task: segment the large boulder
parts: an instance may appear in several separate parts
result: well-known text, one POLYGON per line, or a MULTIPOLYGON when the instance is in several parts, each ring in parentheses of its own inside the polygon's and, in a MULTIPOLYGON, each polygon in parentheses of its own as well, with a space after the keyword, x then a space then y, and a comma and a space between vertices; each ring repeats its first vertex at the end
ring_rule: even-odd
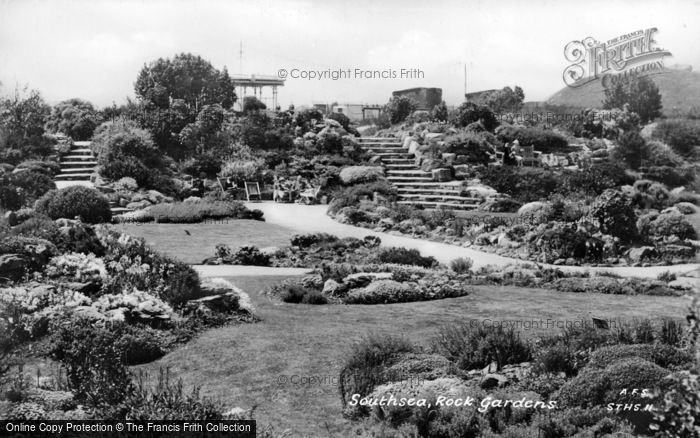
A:
POLYGON ((420 166, 422 171, 429 172, 435 169, 441 168, 446 166, 444 161, 440 159, 427 158, 423 158, 420 166))
POLYGON ((346 277, 342 280, 342 283, 353 289, 366 286, 375 280, 390 279, 392 278, 392 274, 388 272, 371 273, 361 272, 359 273, 351 274, 346 277))
POLYGON ((453 166, 455 177, 457 179, 464 179, 468 178, 470 173, 469 166, 470 165, 464 164, 459 164, 453 166))
POLYGON ((349 288, 347 284, 339 283, 332 279, 328 279, 324 284, 322 294, 326 296, 333 297, 341 298, 346 295, 349 288))
POLYGON ((633 248, 628 251, 627 256, 630 261, 634 263, 640 262, 646 259, 656 258, 658 254, 655 248, 651 246, 641 246, 643 247, 633 248))
POLYGON ((19 254, 4 254, 0 256, 0 276, 9 278, 13 280, 16 280, 22 277, 27 270, 28 266, 27 260, 19 254))
POLYGON ((438 169, 434 169, 431 173, 433 181, 443 182, 450 181, 452 178, 452 170, 448 168, 440 168, 438 169))

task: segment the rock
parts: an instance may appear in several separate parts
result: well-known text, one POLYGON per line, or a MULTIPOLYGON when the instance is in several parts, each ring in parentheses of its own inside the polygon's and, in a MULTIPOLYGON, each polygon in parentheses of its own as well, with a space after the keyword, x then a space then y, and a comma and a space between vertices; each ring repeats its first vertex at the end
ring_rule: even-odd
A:
POLYGON ((4 254, 0 256, 0 273, 2 273, 2 277, 6 277, 11 279, 16 280, 22 277, 28 268, 28 263, 25 258, 18 254, 4 254))
POLYGON ((100 185, 102 186, 97 186, 95 187, 96 189, 104 194, 108 194, 115 193, 116 191, 114 188, 106 185, 100 185))
POLYGON ((700 281, 696 278, 686 278, 682 277, 668 283, 668 286, 673 289, 682 291, 694 289, 700 287, 700 281))
POLYGON ((362 272, 349 275, 343 279, 342 283, 348 286, 347 287, 352 289, 366 286, 374 280, 391 279, 393 274, 387 272, 371 273, 366 273, 362 272))
POLYGON ((553 263, 555 265, 564 265, 566 264, 566 260, 561 258, 560 259, 556 259, 553 263))
POLYGON ((482 373, 485 374, 494 373, 498 371, 498 366, 496 362, 492 361, 492 362, 483 369, 482 368, 482 373))
POLYGON ((18 224, 17 217, 17 215, 12 211, 7 211, 3 216, 5 220, 6 223, 10 226, 14 226, 18 224))
POLYGON ((680 202, 674 205, 674 207, 683 214, 686 215, 695 213, 698 209, 692 203, 688 202, 680 202))
POLYGON ((99 292, 101 285, 100 283, 88 282, 66 282, 62 284, 67 288, 82 293, 86 295, 90 295, 99 292))
POLYGON ((135 210, 140 210, 144 208, 148 207, 152 204, 147 200, 140 200, 142 201, 131 202, 126 205, 126 209, 127 208, 135 210))
POLYGON ((101 320, 105 319, 105 315, 99 312, 95 307, 89 306, 78 306, 73 309, 73 311, 77 316, 89 319, 94 321, 101 320))
POLYGON ((456 158, 456 154, 454 153, 443 153, 441 157, 446 163, 451 165, 455 160, 456 158))
POLYGON ((128 191, 134 191, 138 189, 138 185, 135 179, 130 177, 124 177, 120 179, 114 184, 115 188, 128 191))
POLYGON ((482 389, 487 390, 497 388, 501 388, 506 386, 510 383, 508 378, 501 374, 491 373, 486 375, 481 379, 480 386, 482 389))
POLYGON ((630 261, 634 263, 640 262, 644 259, 655 258, 658 254, 655 248, 650 246, 642 246, 644 247, 633 248, 628 251, 627 256, 630 261))
POLYGON ((470 196, 475 197, 487 198, 490 197, 495 196, 499 193, 494 189, 492 187, 481 184, 475 184, 473 185, 467 185, 464 189, 470 196))
POLYGON ((429 172, 435 169, 441 168, 445 166, 445 162, 440 159, 427 158, 423 158, 420 164, 421 170, 425 172, 429 172))
POLYGON ((228 292, 220 294, 212 295, 197 299, 188 301, 187 306, 192 306, 196 308, 203 306, 213 311, 227 313, 238 310, 239 306, 239 296, 234 292, 228 292))
POLYGON ((125 208, 128 204, 129 202, 130 201, 124 198, 119 198, 118 205, 123 208, 125 208))
POLYGON ((369 161, 370 163, 374 163, 374 164, 383 162, 382 161, 382 157, 377 155, 371 157, 369 161))
POLYGON ((417 141, 413 140, 409 143, 408 152, 408 153, 413 154, 415 154, 418 150, 420 148, 420 144, 417 141))
POLYGON ((191 196, 183 200, 183 202, 188 203, 195 203, 201 201, 201 198, 196 196, 191 196))
POLYGON ((443 182, 452 180, 452 170, 448 168, 441 168, 439 169, 435 169, 431 171, 433 181, 443 182))
POLYGON ((148 198, 151 202, 155 204, 163 202, 165 195, 164 195, 160 192, 156 190, 148 190, 147 192, 148 198))
POLYGON ((118 322, 125 322, 127 318, 126 317, 126 310, 128 309, 122 308, 118 308, 116 309, 112 309, 105 312, 104 318, 109 321, 118 322))
POLYGON ((469 165, 465 164, 460 164, 453 166, 455 175, 455 178, 460 179, 464 179, 468 177, 469 175, 469 165))
POLYGON ((340 298, 344 297, 349 289, 348 285, 336 282, 332 279, 328 279, 324 284, 322 294, 327 296, 340 298))
POLYGON ((530 202, 525 204, 519 208, 518 213, 517 211, 518 216, 530 215, 543 209, 547 207, 547 203, 539 201, 530 202))
POLYGON ((444 139, 444 134, 442 133, 426 133, 424 137, 426 141, 427 142, 436 141, 444 139))
POLYGON ((658 252, 663 256, 672 258, 687 259, 694 258, 695 256, 696 248, 682 245, 669 244, 658 248, 658 252))

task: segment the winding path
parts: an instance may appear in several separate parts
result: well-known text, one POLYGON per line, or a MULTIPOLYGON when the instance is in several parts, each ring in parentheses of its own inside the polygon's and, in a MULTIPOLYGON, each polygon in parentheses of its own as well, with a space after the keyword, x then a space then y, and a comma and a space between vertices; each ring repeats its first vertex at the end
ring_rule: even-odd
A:
MULTIPOLYGON (((327 206, 323 205, 308 206, 296 204, 287 204, 268 202, 246 204, 249 208, 262 210, 268 223, 280 225, 301 233, 324 232, 342 237, 354 237, 361 238, 368 235, 373 235, 381 238, 383 246, 397 246, 417 249, 424 255, 434 256, 440 263, 448 263, 452 260, 459 257, 468 257, 474 261, 474 267, 480 267, 488 265, 501 266, 528 263, 527 261, 501 256, 455 245, 419 239, 406 236, 374 231, 350 225, 338 223, 326 214, 327 206)), ((656 278, 660 273, 668 271, 681 276, 700 268, 700 263, 665 266, 639 267, 589 267, 541 265, 555 267, 565 271, 612 272, 625 277, 656 278)), ((222 272, 218 275, 228 275, 222 272)))

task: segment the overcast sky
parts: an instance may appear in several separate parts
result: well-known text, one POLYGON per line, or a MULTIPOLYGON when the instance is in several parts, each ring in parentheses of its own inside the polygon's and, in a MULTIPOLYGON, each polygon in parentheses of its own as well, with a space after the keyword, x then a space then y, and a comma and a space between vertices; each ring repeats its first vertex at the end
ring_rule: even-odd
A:
POLYGON ((241 73, 239 49, 243 42, 242 72, 276 75, 280 68, 311 70, 341 69, 382 70, 418 69, 423 71, 423 79, 360 79, 320 80, 288 79, 278 96, 282 107, 324 102, 385 103, 393 90, 421 86, 443 88, 443 97, 450 106, 461 103, 464 89, 464 64, 467 68, 468 92, 519 84, 525 90, 526 100, 544 100, 563 86, 562 73, 567 64, 562 51, 567 42, 591 36, 601 41, 649 27, 657 27, 656 43, 674 54, 665 64, 689 64, 700 69, 700 1, 551 1, 547 0, 509 1, 328 1, 221 1, 159 0, 153 1, 117 0, 0 0, 0 92, 5 95, 20 83, 40 90, 51 104, 72 97, 85 98, 100 106, 124 102, 127 96, 133 96, 133 83, 142 64, 183 51, 201 55, 219 69, 226 65, 231 73, 241 73))

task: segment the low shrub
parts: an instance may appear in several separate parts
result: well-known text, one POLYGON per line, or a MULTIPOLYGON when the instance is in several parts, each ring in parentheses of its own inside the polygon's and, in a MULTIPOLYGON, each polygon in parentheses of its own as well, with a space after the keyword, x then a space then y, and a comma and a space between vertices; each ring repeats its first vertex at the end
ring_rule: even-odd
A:
POLYGON ((564 151, 569 146, 566 138, 552 131, 539 128, 519 127, 508 125, 502 125, 496 130, 496 134, 499 139, 504 142, 512 142, 517 140, 521 146, 533 145, 536 150, 546 154, 564 151))
POLYGON ((130 389, 131 383, 131 377, 126 365, 124 348, 119 342, 120 335, 117 330, 112 330, 96 326, 90 321, 86 319, 73 319, 69 317, 59 321, 52 331, 51 353, 54 358, 61 361, 66 368, 69 385, 77 400, 83 400, 92 406, 115 405, 123 401, 130 389))
POLYGON ((463 370, 470 370, 484 367, 494 361, 499 368, 509 364, 515 364, 531 360, 532 355, 529 346, 513 328, 505 329, 501 326, 491 327, 480 325, 474 327, 470 324, 454 324, 441 327, 436 338, 432 342, 432 349, 435 353, 443 355, 455 363, 463 370))
POLYGON ((377 193, 392 200, 395 198, 395 190, 387 181, 376 181, 371 183, 359 184, 343 188, 333 194, 333 199, 329 206, 328 213, 335 214, 343 208, 350 206, 356 206, 363 197, 371 198, 377 193))
POLYGON ((270 266, 270 257, 262 252, 255 246, 242 246, 233 255, 232 264, 261 266, 270 266))
POLYGON ((464 257, 459 258, 455 259, 450 262, 450 268, 455 272, 459 274, 464 274, 469 273, 473 265, 473 261, 471 259, 464 257))
POLYGON ((378 385, 384 383, 385 369, 398 361, 402 354, 417 353, 416 348, 406 338, 387 335, 370 334, 351 346, 344 360, 339 379, 339 389, 343 406, 346 406, 352 394, 368 395, 378 385))
POLYGON ((197 202, 189 202, 167 203, 155 205, 147 208, 147 212, 152 216, 157 223, 198 223, 207 219, 222 219, 226 218, 243 219, 264 220, 262 211, 258 210, 249 210, 242 202, 210 201, 199 201, 197 202))
POLYGON ((663 380, 670 372, 655 364, 637 357, 629 357, 608 365, 605 369, 593 368, 586 368, 577 376, 566 383, 560 390, 559 399, 564 406, 592 407, 612 403, 632 402, 636 395, 627 395, 621 394, 623 389, 637 388, 654 389, 664 385, 663 380))
POLYGON ((653 363, 664 368, 687 365, 693 362, 693 355, 686 350, 682 350, 666 344, 631 344, 627 345, 615 345, 603 347, 593 352, 590 358, 589 367, 598 368, 605 368, 610 364, 628 358, 635 357, 640 358, 653 363))
POLYGON ((282 302, 297 304, 327 304, 327 299, 320 294, 318 290, 313 289, 298 285, 293 284, 285 287, 281 295, 282 302))
POLYGON ((351 166, 342 169, 339 176, 342 182, 347 185, 372 182, 384 178, 384 172, 382 167, 378 166, 351 166))
POLYGON ((292 246, 297 246, 301 248, 307 248, 312 246, 312 245, 324 242, 334 242, 338 240, 336 236, 325 233, 310 233, 308 234, 297 234, 293 235, 290 241, 292 246))
POLYGON ((93 223, 109 222, 112 216, 109 203, 105 197, 96 190, 81 186, 72 186, 57 190, 53 190, 47 193, 37 200, 35 207, 37 213, 44 214, 52 219, 57 219, 62 218, 73 219, 79 216, 83 222, 93 223))
POLYGON ((700 145, 700 123, 696 120, 674 120, 672 119, 659 122, 653 131, 652 136, 668 144, 677 153, 682 156, 691 158, 695 155, 697 146, 700 145))
POLYGON ((660 240, 671 237, 675 237, 681 240, 698 238, 694 226, 682 215, 677 212, 660 213, 662 214, 652 212, 639 217, 636 223, 636 227, 640 236, 644 237, 650 241, 660 240))
POLYGON ((380 251, 377 256, 378 261, 382 263, 390 263, 419 266, 424 267, 432 267, 438 265, 437 260, 431 256, 422 256, 418 250, 399 247, 392 247, 388 248, 385 248, 380 251))

